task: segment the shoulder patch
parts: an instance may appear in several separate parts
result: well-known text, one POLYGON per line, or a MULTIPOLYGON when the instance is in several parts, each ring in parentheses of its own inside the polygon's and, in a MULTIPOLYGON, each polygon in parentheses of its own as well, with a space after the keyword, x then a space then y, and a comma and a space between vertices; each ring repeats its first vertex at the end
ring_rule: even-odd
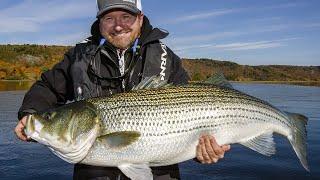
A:
POLYGON ((83 40, 76 44, 84 44, 92 41, 91 40, 90 38, 87 38, 83 40))

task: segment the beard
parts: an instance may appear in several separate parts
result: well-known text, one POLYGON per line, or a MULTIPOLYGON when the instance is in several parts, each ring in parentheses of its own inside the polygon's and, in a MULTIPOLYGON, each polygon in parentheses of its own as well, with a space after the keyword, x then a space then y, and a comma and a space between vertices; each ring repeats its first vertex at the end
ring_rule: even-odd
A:
POLYGON ((109 42, 115 47, 119 49, 124 50, 130 47, 131 45, 135 40, 137 38, 140 36, 140 32, 141 32, 140 28, 136 28, 132 29, 129 29, 123 30, 120 32, 107 33, 106 32, 105 37, 107 40, 109 42))

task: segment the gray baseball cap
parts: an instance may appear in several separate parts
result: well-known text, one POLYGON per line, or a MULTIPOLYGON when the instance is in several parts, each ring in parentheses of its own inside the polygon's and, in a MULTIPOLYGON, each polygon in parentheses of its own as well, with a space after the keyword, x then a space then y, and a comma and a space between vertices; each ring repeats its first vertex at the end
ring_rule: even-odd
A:
POLYGON ((110 10, 119 8, 120 9, 124 9, 136 14, 140 13, 142 11, 141 0, 97 0, 97 4, 98 8, 97 18, 98 18, 106 12, 110 10))

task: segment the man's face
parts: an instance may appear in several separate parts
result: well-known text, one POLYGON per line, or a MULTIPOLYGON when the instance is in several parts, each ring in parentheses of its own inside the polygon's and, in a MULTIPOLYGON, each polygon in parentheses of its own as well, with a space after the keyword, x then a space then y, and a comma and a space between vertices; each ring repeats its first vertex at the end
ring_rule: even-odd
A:
POLYGON ((140 35, 141 29, 143 22, 143 14, 140 14, 136 15, 124 10, 114 10, 107 13, 103 16, 100 19, 100 24, 99 24, 101 35, 108 41, 117 48, 124 50, 125 49, 129 48, 129 47, 134 40, 140 35))

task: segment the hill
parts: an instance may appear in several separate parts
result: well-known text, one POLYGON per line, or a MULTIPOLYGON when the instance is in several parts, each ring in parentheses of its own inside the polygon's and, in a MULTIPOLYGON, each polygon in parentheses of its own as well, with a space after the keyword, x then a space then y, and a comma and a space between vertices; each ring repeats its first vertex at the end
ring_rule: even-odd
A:
POLYGON ((227 61, 222 61, 207 59, 183 59, 183 65, 187 70, 189 74, 194 81, 202 80, 207 78, 219 71, 222 71, 228 80, 235 81, 316 81, 320 82, 320 66, 299 66, 277 65, 266 65, 256 66, 240 65, 236 63, 227 61))
MULTIPOLYGON (((293 81, 306 82, 317 82, 320 84, 320 66, 289 66, 279 65, 257 66, 240 65, 236 63, 228 61, 223 61, 208 59, 183 59, 182 63, 193 81, 203 80, 209 77, 219 71, 223 72, 228 80, 235 81, 274 81, 289 82, 293 81)), ((35 80, 40 77, 41 73, 49 69, 63 58, 64 53, 72 47, 66 46, 55 46, 31 45, 25 44, 27 45, 0 45, 0 80, 35 80)))
POLYGON ((63 58, 63 54, 71 47, 63 46, 53 46, 35 45, 31 45, 25 44, 27 45, 0 45, 0 80, 35 80, 40 77, 41 73, 49 69, 63 58))

